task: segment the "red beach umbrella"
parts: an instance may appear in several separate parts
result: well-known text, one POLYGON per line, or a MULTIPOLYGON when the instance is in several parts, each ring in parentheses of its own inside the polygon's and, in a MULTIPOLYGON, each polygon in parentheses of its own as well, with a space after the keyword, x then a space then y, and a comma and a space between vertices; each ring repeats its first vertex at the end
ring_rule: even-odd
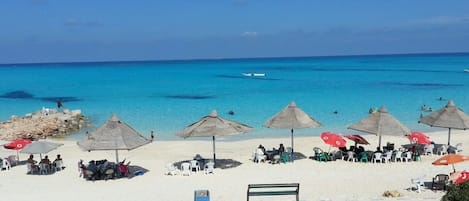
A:
POLYGON ((419 144, 423 144, 426 145, 431 144, 431 142, 428 136, 420 132, 412 132, 408 137, 411 142, 419 144))
POLYGON ((453 182, 458 185, 467 181, 469 181, 469 171, 462 171, 461 173, 460 171, 459 177, 456 178, 453 182))
POLYGON ((24 139, 21 138, 14 140, 9 143, 5 144, 4 147, 4 148, 9 149, 17 150, 17 151, 22 149, 27 145, 31 143, 32 143, 32 141, 28 139, 24 139))
POLYGON ((355 148, 357 144, 362 144, 367 145, 370 143, 367 140, 360 135, 352 134, 347 135, 343 136, 355 142, 355 148))
POLYGON ((321 134, 321 139, 327 144, 333 147, 344 147, 346 146, 346 142, 345 139, 343 139, 341 135, 330 132, 325 132, 321 134))
POLYGON ((18 151, 21 150, 27 145, 32 143, 32 141, 28 139, 24 139, 21 138, 14 140, 9 143, 2 145, 5 147, 3 148, 15 150, 17 151, 17 158, 19 161, 19 155, 18 151))

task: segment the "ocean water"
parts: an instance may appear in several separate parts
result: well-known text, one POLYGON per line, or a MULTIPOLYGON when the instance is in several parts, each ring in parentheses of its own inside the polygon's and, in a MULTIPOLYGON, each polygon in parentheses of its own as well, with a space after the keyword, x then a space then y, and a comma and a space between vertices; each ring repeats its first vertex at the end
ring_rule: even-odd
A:
MULTIPOLYGON (((419 115, 427 113, 420 111, 420 106, 424 104, 434 109, 442 108, 450 98, 461 108, 469 111, 469 73, 462 70, 469 67, 469 54, 416 54, 411 55, 355 56, 288 58, 242 59, 177 61, 72 63, 0 65, 0 121, 8 120, 12 115, 21 116, 28 113, 39 110, 43 107, 55 108, 57 98, 62 97, 65 108, 80 109, 95 127, 87 130, 92 130, 106 121, 112 114, 116 114, 124 121, 144 135, 149 136, 151 130, 155 131, 157 139, 170 140, 180 140, 175 133, 216 109, 220 116, 250 125, 255 129, 247 134, 218 138, 228 140, 280 136, 289 137, 289 129, 270 129, 262 126, 265 121, 293 101, 308 114, 323 124, 320 128, 303 129, 294 131, 298 135, 318 135, 322 132, 327 131, 342 133, 360 133, 346 129, 347 126, 367 116, 369 108, 377 108, 383 105, 387 107, 389 112, 412 130, 429 131, 438 129, 418 124, 419 115), (267 73, 265 77, 246 77, 241 74, 245 72, 267 73), (438 101, 441 96, 445 101, 438 101), (227 114, 233 110, 234 115, 227 114)), ((79 139, 83 137, 85 130, 68 136, 71 139, 79 139)))

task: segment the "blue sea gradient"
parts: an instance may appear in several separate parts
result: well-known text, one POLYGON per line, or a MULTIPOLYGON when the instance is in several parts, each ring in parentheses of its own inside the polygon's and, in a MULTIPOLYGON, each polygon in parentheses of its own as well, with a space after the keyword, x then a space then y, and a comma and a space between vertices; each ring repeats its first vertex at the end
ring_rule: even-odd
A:
MULTIPOLYGON (((377 108, 383 105, 387 107, 389 112, 412 130, 428 131, 438 129, 418 124, 418 116, 429 114, 420 110, 420 106, 424 104, 435 110, 444 106, 450 98, 461 108, 469 111, 469 73, 462 70, 469 67, 469 54, 458 54, 428 54, 394 55, 280 58, 208 60, 126 62, 68 63, 38 64, 10 64, 0 65, 0 120, 5 121, 13 115, 21 116, 39 110, 43 107, 56 108, 56 99, 61 98, 65 107, 71 109, 80 109, 95 127, 87 129, 91 131, 105 122, 112 114, 116 114, 124 121, 144 135, 149 136, 151 130, 155 131, 157 140, 179 140, 175 133, 216 109, 220 116, 252 126, 254 130, 246 134, 221 138, 228 140, 281 136, 285 137, 289 136, 289 129, 273 129, 263 127, 263 123, 293 101, 308 114, 323 124, 320 128, 303 129, 294 131, 298 135, 318 135, 322 132, 327 131, 342 133, 360 133, 346 129, 348 125, 367 117, 369 108, 377 108), (265 73, 266 77, 248 77, 241 75, 246 72, 265 73), (233 110, 234 115, 227 114, 233 110)), ((86 129, 69 136, 70 139, 81 139, 86 129)))

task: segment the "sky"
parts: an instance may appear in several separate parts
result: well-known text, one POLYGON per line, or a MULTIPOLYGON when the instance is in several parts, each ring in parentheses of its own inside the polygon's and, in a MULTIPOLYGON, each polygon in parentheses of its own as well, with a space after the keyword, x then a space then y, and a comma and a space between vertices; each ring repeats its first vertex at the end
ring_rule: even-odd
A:
POLYGON ((379 54, 430 53, 449 52, 469 52, 469 1, 463 0, 270 0, 133 0, 0 0, 0 64, 20 63, 109 61, 158 60, 284 57, 379 54))

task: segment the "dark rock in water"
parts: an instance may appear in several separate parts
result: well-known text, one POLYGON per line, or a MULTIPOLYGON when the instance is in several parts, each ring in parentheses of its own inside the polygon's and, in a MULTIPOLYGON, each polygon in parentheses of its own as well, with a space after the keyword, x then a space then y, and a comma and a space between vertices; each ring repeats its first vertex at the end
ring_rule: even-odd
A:
POLYGON ((164 97, 167 97, 165 98, 180 99, 190 99, 194 100, 207 99, 211 99, 215 98, 215 96, 203 95, 169 95, 164 97))
POLYGON ((0 96, 2 98, 19 99, 31 99, 35 96, 25 91, 21 90, 16 90, 18 91, 12 91, 4 94, 0 96))
POLYGON ((83 100, 76 97, 40 97, 42 98, 37 98, 43 101, 52 102, 57 102, 57 100, 61 100, 61 102, 72 102, 81 101, 83 100))

